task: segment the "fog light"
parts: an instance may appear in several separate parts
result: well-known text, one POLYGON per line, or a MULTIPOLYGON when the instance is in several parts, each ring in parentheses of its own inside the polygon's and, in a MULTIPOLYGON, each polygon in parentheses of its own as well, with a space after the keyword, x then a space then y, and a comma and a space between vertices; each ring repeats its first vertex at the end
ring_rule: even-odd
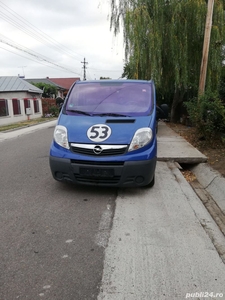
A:
POLYGON ((61 172, 57 172, 56 171, 55 176, 58 180, 62 180, 63 178, 63 173, 61 172))
POLYGON ((135 178, 135 182, 139 184, 143 182, 144 182, 144 177, 140 176, 139 176, 135 178))

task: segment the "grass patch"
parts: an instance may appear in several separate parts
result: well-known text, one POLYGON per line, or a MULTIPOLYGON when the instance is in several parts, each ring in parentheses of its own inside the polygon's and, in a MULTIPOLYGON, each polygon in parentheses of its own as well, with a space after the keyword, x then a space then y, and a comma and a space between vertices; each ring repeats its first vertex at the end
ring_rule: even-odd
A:
POLYGON ((58 118, 52 117, 48 117, 50 118, 44 117, 40 117, 42 118, 33 119, 19 122, 7 125, 0 126, 0 132, 11 130, 18 129, 24 127, 28 127, 34 125, 36 125, 43 122, 56 120, 58 118))

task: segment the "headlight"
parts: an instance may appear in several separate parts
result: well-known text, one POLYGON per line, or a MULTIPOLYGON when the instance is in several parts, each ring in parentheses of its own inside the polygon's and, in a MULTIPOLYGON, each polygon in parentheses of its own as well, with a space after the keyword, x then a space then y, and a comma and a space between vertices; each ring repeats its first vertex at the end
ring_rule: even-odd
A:
POLYGON ((141 128, 136 131, 129 148, 128 151, 131 151, 136 150, 145 146, 146 145, 151 142, 153 135, 152 130, 149 128, 141 128))
POLYGON ((63 126, 59 125, 58 124, 55 128, 54 133, 54 139, 56 143, 60 145, 60 146, 64 148, 69 149, 69 146, 67 134, 67 128, 63 126))

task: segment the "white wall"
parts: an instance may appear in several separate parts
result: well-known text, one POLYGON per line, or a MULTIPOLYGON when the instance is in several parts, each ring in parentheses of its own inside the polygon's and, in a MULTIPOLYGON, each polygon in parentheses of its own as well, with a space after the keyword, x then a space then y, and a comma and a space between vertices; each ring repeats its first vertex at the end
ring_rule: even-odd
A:
POLYGON ((7 116, 0 116, 0 126, 6 125, 10 124, 27 120, 28 118, 24 109, 24 98, 30 99, 31 113, 31 114, 28 119, 33 119, 42 117, 43 113, 42 111, 42 107, 41 94, 36 94, 25 92, 12 92, 8 93, 0 93, 0 99, 7 99, 9 115, 7 116), (21 114, 17 115, 14 115, 13 112, 12 99, 16 99, 20 100, 20 104, 21 114), (33 98, 37 98, 35 99, 38 100, 39 104, 39 112, 37 113, 34 112, 34 103, 33 98))

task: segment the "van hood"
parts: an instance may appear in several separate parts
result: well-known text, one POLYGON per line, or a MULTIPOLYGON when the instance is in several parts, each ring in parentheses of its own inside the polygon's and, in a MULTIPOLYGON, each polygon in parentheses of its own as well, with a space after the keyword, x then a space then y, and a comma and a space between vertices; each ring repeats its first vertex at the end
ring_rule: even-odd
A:
POLYGON ((136 131, 141 128, 146 127, 155 128, 155 126, 153 114, 149 116, 127 117, 113 117, 87 116, 67 115, 61 114, 58 120, 58 125, 64 125, 67 129, 68 135, 68 139, 69 143, 101 144, 130 144, 133 137, 136 131))

